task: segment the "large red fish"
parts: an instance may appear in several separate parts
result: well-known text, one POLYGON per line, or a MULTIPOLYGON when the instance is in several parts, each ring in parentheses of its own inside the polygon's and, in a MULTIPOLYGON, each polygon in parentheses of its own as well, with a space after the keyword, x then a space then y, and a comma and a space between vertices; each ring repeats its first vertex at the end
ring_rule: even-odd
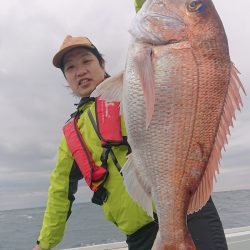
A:
POLYGON ((211 0, 147 0, 143 7, 138 13, 130 31, 133 37, 133 41, 128 51, 126 66, 123 76, 112 78, 104 82, 96 90, 95 95, 102 94, 104 99, 115 100, 121 100, 129 141, 132 151, 123 170, 124 179, 129 193, 148 213, 152 215, 152 198, 155 205, 159 219, 159 231, 153 249, 178 250, 187 250, 196 249, 186 226, 186 215, 200 209, 207 201, 212 192, 213 182, 218 166, 222 148, 225 144, 227 135, 234 116, 235 110, 240 108, 241 102, 239 91, 242 86, 238 77, 237 72, 230 59, 227 38, 221 21, 211 0))

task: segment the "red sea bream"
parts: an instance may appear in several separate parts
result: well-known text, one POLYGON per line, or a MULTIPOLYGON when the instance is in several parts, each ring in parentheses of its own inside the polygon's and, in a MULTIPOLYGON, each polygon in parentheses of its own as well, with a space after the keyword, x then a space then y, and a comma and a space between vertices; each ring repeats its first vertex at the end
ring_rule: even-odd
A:
POLYGON ((187 250, 196 249, 186 226, 186 215, 199 210, 207 201, 211 194, 221 155, 221 150, 226 142, 235 112, 241 105, 240 90, 243 88, 237 75, 237 71, 230 59, 227 38, 220 18, 211 0, 147 0, 142 9, 138 12, 130 30, 133 40, 128 50, 126 66, 124 74, 104 81, 97 89, 95 95, 101 95, 104 99, 121 101, 122 112, 124 116, 129 141, 132 151, 122 171, 127 189, 132 198, 152 216, 152 199, 155 205, 159 220, 159 230, 153 249, 162 250, 187 250))

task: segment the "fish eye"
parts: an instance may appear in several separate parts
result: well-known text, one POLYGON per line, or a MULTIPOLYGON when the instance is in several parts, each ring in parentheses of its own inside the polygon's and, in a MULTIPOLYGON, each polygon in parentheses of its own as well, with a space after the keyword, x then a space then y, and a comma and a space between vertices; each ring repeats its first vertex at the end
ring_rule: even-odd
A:
POLYGON ((189 1, 187 4, 187 10, 190 12, 198 12, 203 6, 202 0, 191 0, 193 1, 189 1))

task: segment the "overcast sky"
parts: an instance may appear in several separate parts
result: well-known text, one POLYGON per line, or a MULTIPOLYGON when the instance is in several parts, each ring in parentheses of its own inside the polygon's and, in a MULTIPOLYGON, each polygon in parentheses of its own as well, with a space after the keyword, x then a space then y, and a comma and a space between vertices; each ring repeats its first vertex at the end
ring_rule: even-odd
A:
MULTIPOLYGON (((51 63, 52 58, 66 35, 70 34, 74 36, 88 36, 105 57, 107 71, 113 75, 124 68, 127 50, 130 40, 128 29, 135 14, 132 0, 24 0, 1 1, 0 14, 0 166, 0 210, 26 207, 45 206, 50 173, 54 167, 56 159, 58 145, 62 133, 61 128, 70 115, 74 110, 74 103, 78 102, 67 87, 65 80, 60 71, 53 67, 51 63)), ((237 111, 237 120, 233 129, 221 163, 221 173, 215 186, 215 191, 239 189, 250 189, 250 125, 249 98, 243 96, 244 107, 241 113, 237 111)), ((232 0, 214 0, 215 4, 223 22, 228 36, 231 58, 241 73, 241 78, 247 92, 250 93, 250 72, 249 68, 250 48, 250 17, 249 12, 250 4, 245 0, 237 0, 237 4, 232 0)), ((89 193, 81 181, 79 186, 78 201, 84 201, 89 199, 89 193)))

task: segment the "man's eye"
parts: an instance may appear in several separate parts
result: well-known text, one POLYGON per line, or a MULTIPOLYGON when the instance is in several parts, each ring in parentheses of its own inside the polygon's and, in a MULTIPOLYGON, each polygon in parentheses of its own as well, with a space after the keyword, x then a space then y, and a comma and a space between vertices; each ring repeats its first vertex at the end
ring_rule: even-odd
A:
POLYGON ((72 65, 69 66, 68 67, 67 65, 66 70, 70 70, 74 68, 74 66, 72 65))
POLYGON ((89 59, 87 59, 82 62, 85 64, 87 64, 91 62, 91 60, 89 59))

